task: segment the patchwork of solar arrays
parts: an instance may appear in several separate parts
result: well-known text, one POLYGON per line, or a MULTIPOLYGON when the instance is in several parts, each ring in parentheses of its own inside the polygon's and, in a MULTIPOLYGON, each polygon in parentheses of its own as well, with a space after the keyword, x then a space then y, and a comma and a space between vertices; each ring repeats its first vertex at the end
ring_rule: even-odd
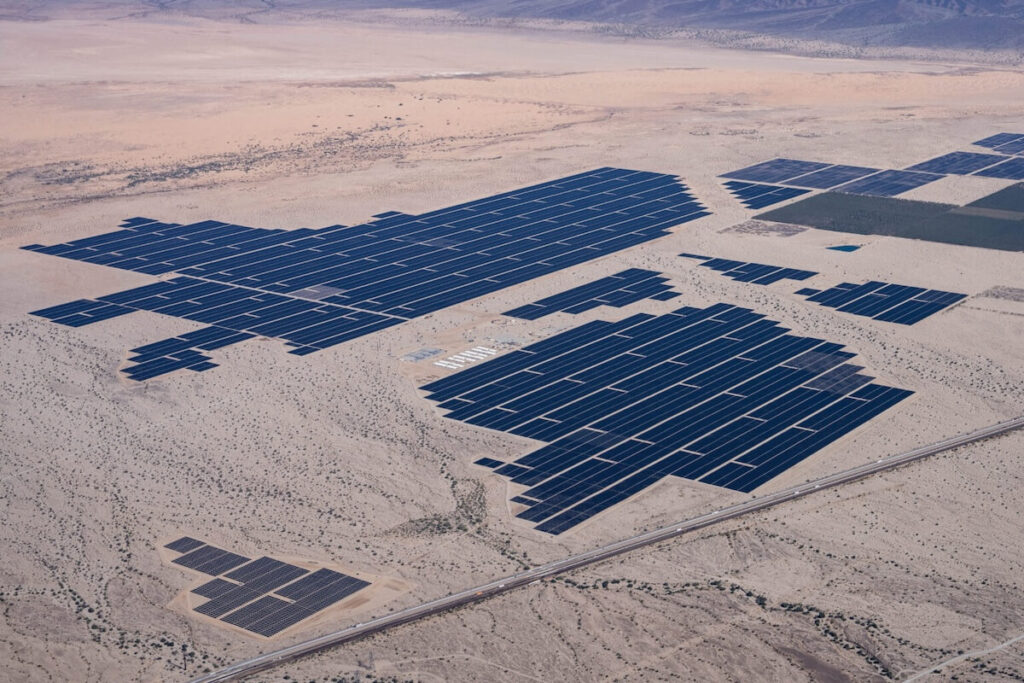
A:
POLYGON ((178 225, 139 217, 126 220, 121 230, 53 246, 30 245, 24 249, 155 275, 176 272, 176 278, 91 300, 79 300, 33 313, 62 324, 78 327, 142 309, 189 319, 209 326, 195 332, 134 349, 136 365, 125 371, 133 380, 144 380, 179 369, 204 370, 216 366, 204 352, 259 335, 284 339, 296 355, 308 354, 492 292, 667 235, 668 228, 709 214, 678 179, 671 175, 611 168, 603 168, 419 215, 388 212, 363 225, 294 230, 258 229, 212 221, 178 225))
MULTIPOLYGON (((893 196, 939 179, 944 176, 938 174, 913 171, 881 170, 872 168, 831 164, 779 158, 725 174, 720 177, 759 183, 769 182, 811 189, 831 189, 842 192, 880 196, 893 196)), ((747 193, 754 191, 746 188, 747 193)))
POLYGON ((733 195, 743 203, 747 208, 758 209, 778 203, 808 193, 809 190, 737 181, 727 181, 725 185, 733 195))
POLYGON ((195 608, 196 612, 225 622, 262 636, 273 636, 371 584, 360 579, 327 569, 312 571, 265 556, 254 560, 207 544, 197 539, 184 537, 164 546, 180 555, 173 563, 216 578, 195 588, 190 592, 208 600, 195 608))
POLYGON ((534 320, 558 312, 577 314, 603 305, 620 307, 646 299, 665 301, 679 296, 658 272, 640 269, 630 269, 563 292, 527 305, 505 312, 506 316, 530 320, 534 320))
POLYGON ((873 196, 895 196, 938 180, 949 174, 983 176, 1006 179, 1024 180, 1024 134, 1000 133, 973 144, 991 149, 994 153, 953 152, 909 167, 904 170, 890 170, 780 158, 774 159, 724 174, 720 177, 731 179, 724 184, 748 208, 759 209, 816 189, 873 196), (793 194, 799 188, 807 188, 793 194))
POLYGON ((845 312, 881 321, 912 325, 966 298, 964 294, 872 281, 863 284, 843 283, 826 290, 807 288, 797 291, 798 295, 805 296, 810 301, 845 312))
POLYGON ((508 464, 489 457, 476 462, 529 488, 512 500, 527 507, 517 515, 549 534, 559 534, 671 475, 745 492, 753 490, 910 395, 911 391, 871 383, 840 344, 790 334, 788 329, 750 310, 722 303, 703 309, 685 307, 661 316, 638 314, 617 322, 594 321, 422 387, 450 418, 543 441, 548 444, 508 464))
POLYGON ((697 259, 704 261, 699 265, 718 271, 723 275, 740 282, 746 282, 759 285, 768 285, 785 279, 802 281, 814 276, 816 272, 749 262, 736 261, 687 253, 681 253, 681 257, 697 259))

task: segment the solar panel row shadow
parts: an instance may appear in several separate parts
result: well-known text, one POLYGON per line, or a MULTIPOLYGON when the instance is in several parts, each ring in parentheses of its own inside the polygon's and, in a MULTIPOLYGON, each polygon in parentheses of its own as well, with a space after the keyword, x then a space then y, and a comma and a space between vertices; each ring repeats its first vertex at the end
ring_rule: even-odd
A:
POLYGON ((747 493, 909 396, 911 391, 875 384, 847 361, 853 357, 842 345, 799 335, 753 311, 723 303, 704 308, 683 307, 665 315, 638 314, 617 322, 593 321, 422 387, 449 418, 546 442, 543 446, 509 463, 486 457, 476 461, 525 488, 514 499, 525 507, 516 515, 545 533, 560 534, 671 475, 747 493))
POLYGON ((209 220, 182 226, 137 216, 123 222, 120 230, 56 245, 23 247, 32 251, 154 275, 176 273, 176 277, 111 295, 75 301, 33 313, 72 328, 143 310, 184 318, 207 326, 196 331, 134 349, 133 365, 123 372, 138 382, 181 369, 204 371, 217 366, 206 352, 259 335, 283 339, 295 355, 305 355, 364 336, 411 319, 667 235, 669 228, 709 214, 676 176, 606 167, 418 215, 388 212, 363 225, 292 230, 258 229, 209 220))
POLYGON ((313 572, 266 556, 254 560, 208 545, 187 536, 164 546, 183 554, 172 561, 182 566, 218 577, 191 590, 193 594, 208 599, 193 609, 198 613, 240 627, 258 635, 271 636, 323 610, 370 585, 367 581, 329 569, 320 569, 313 572))
POLYGON ((776 204, 808 193, 808 190, 773 185, 769 185, 736 181, 727 181, 725 185, 733 195, 737 198, 748 208, 757 209, 776 204))
POLYGON ((577 314, 603 305, 621 307, 644 299, 667 300, 678 296, 667 283, 668 279, 661 276, 659 272, 633 268, 629 269, 506 312, 502 315, 523 319, 534 320, 558 312, 577 314))
POLYGON ((763 264, 738 261, 683 253, 679 256, 702 260, 701 266, 718 271, 723 275, 737 281, 760 285, 766 285, 783 280, 793 280, 802 281, 814 276, 816 272, 763 264))
POLYGON ((852 283, 842 283, 826 290, 799 290, 796 294, 807 296, 808 300, 841 311, 882 321, 908 325, 914 324, 966 298, 964 294, 893 284, 877 281, 871 281, 859 285, 852 283))

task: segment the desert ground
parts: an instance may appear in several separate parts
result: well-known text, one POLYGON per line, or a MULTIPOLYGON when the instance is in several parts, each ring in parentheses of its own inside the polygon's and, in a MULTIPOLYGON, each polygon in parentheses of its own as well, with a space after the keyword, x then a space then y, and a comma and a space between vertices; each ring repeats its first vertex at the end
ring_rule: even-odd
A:
MULTIPOLYGON (((963 62, 846 60, 734 51, 699 44, 423 23, 293 19, 270 25, 172 15, 99 12, 38 21, 0 20, 0 426, 1 432, 0 679, 15 681, 178 680, 286 644, 746 498, 746 494, 670 479, 559 537, 543 535, 510 515, 506 480, 470 463, 483 455, 509 460, 536 447, 534 441, 445 419, 417 387, 450 371, 401 357, 429 346, 451 355, 478 345, 507 349, 591 320, 724 302, 750 306, 798 332, 845 344, 868 373, 916 395, 765 485, 766 492, 1020 415, 1024 396, 1024 302, 983 295, 995 287, 1024 288, 1021 254, 811 230, 791 235, 733 228, 752 217, 722 186, 717 174, 778 156, 900 169, 1001 131, 1024 131, 1024 68, 963 62), (385 210, 422 212, 603 165, 679 174, 713 214, 658 240, 305 357, 289 356, 281 342, 253 340, 216 352, 217 370, 134 383, 119 373, 128 349, 194 328, 188 321, 141 312, 75 330, 29 316, 28 311, 148 283, 150 276, 18 250, 106 232, 136 214, 183 223, 210 218, 258 227, 299 228, 358 222, 385 210), (192 617, 176 607, 196 578, 162 559, 158 544, 183 533, 234 550, 340 566, 405 586, 388 603, 334 612, 269 643, 192 617), (889 325, 809 304, 787 283, 751 288, 677 256, 682 251, 816 270, 830 283, 876 279, 968 293, 968 301, 912 327, 889 325), (662 271, 682 297, 528 321, 502 318, 500 312, 629 267, 662 271), (843 242, 866 245, 853 255, 824 249, 843 242)), ((948 660, 950 664, 917 680, 1024 680, 1024 593, 1021 584, 1021 433, 975 445, 641 552, 262 674, 256 680, 878 681, 906 679, 948 660)), ((965 203, 1011 184, 1000 179, 952 177, 906 194, 906 198, 965 203)))

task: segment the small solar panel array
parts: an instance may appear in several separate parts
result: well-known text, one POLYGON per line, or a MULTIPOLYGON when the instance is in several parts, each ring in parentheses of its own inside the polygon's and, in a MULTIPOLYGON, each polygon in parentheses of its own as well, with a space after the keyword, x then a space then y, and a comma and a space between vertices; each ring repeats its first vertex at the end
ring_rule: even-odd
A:
POLYGON ((852 194, 892 197, 951 175, 973 175, 1005 179, 1024 180, 1024 134, 1001 133, 978 141, 974 145, 989 148, 994 153, 953 152, 911 166, 903 170, 890 170, 781 158, 774 159, 720 175, 728 180, 724 185, 748 208, 759 209, 814 190, 827 190, 852 194))
POLYGON ((262 636, 273 636, 370 585, 366 581, 328 569, 312 571, 265 556, 254 560, 207 544, 194 538, 183 537, 163 546, 179 555, 173 563, 216 578, 192 589, 192 593, 207 600, 193 610, 262 636))
POLYGON ((562 533, 671 475, 748 493, 910 395, 911 391, 876 384, 847 361, 854 356, 837 343, 790 334, 788 329, 748 309, 722 303, 703 309, 684 307, 664 315, 638 314, 616 322, 593 321, 422 387, 449 418, 546 442, 544 446, 508 464, 490 457, 476 462, 527 488, 512 500, 525 506, 517 516, 549 534, 562 533))
POLYGON ((807 194, 810 190, 780 186, 738 181, 727 181, 725 185, 733 195, 743 203, 749 209, 759 209, 799 196, 807 194))
POLYGON ((842 283, 826 290, 807 288, 799 290, 796 294, 807 297, 809 301, 855 315, 869 317, 876 320, 907 325, 912 325, 966 298, 965 294, 873 281, 862 284, 842 283))
POLYGON ((722 178, 759 183, 776 183, 797 188, 826 189, 847 193, 880 196, 893 196, 939 179, 944 176, 938 174, 913 171, 881 170, 873 168, 831 164, 782 158, 778 158, 721 175, 722 178))
POLYGON ((1006 155, 1024 155, 1024 133, 1000 133, 972 143, 976 146, 985 147, 1006 155))
POLYGON ((688 253, 683 253, 678 256, 704 261, 699 265, 718 271, 723 275, 737 281, 760 285, 768 285, 785 279, 801 281, 814 276, 816 272, 770 265, 717 258, 688 253))
POLYGON ((667 283, 668 279, 655 271, 633 268, 577 287, 506 312, 502 315, 523 319, 534 320, 558 312, 577 314, 603 305, 621 307, 646 299, 665 301, 680 296, 667 283))
POLYGON ((154 275, 176 273, 176 277, 130 290, 35 311, 37 315, 74 328, 143 309, 207 324, 198 331, 134 349, 134 366, 124 371, 130 378, 141 381, 183 368, 200 371, 216 367, 206 352, 258 335, 283 339, 297 356, 312 353, 483 295, 667 235, 669 228, 709 214, 676 176, 614 168, 601 168, 420 215, 386 212, 364 225, 292 230, 258 229, 209 220, 181 226, 138 216, 124 221, 121 230, 52 246, 30 245, 24 249, 154 275))

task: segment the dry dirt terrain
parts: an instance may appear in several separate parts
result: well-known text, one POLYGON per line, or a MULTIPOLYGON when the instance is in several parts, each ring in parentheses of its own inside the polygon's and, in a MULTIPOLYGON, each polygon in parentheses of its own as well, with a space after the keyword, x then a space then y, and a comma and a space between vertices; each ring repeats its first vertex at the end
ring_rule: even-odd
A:
MULTIPOLYGON (((914 396, 765 485, 766 492, 1016 416, 1024 404, 1024 302, 979 295, 995 288, 1024 288, 1021 254, 811 230, 791 234, 734 228, 752 215, 724 190, 717 174, 778 156, 901 169, 999 131, 1024 131, 1024 69, 946 62, 832 60, 712 49, 693 44, 411 24, 284 19, 275 25, 126 11, 0 21, 0 514, 0 679, 15 681, 183 680, 208 669, 746 498, 743 494, 683 480, 669 479, 560 537, 543 535, 510 516, 506 480, 470 463, 484 454, 508 461, 536 447, 533 441, 444 419, 417 387, 447 371, 432 362, 478 345, 504 350, 590 320, 725 302, 749 306, 799 333, 842 343, 883 383, 914 390, 914 396), (679 174, 714 215, 677 228, 670 236, 305 357, 289 355, 281 342, 253 340, 216 352, 219 369, 135 383, 119 373, 128 349, 196 328, 186 320, 141 312, 74 330, 28 315, 28 311, 150 283, 152 277, 17 249, 104 233, 137 214, 182 223, 210 218, 259 227, 296 228, 355 223, 385 210, 419 213, 603 165, 679 174), (184 533, 226 548, 343 567, 405 586, 387 604, 337 612, 267 642, 190 617, 173 605, 196 578, 163 560, 157 545, 184 533), (758 288, 735 282, 676 254, 685 251, 814 270, 828 283, 877 279, 967 293, 968 301, 909 328, 856 317, 807 303, 788 282, 758 288), (500 312, 629 267, 663 271, 682 297, 528 321, 500 317, 500 312), (423 347, 444 353, 415 363, 401 358, 423 347), (866 245, 852 255, 824 249, 842 242, 866 245)), ((261 675, 260 680, 571 681, 901 681, 941 664, 916 680, 1024 680, 1024 602, 1021 539, 1024 435, 1017 432, 591 568, 261 675)), ((1002 188, 1010 181, 952 177, 904 196, 962 204, 1002 188)))

